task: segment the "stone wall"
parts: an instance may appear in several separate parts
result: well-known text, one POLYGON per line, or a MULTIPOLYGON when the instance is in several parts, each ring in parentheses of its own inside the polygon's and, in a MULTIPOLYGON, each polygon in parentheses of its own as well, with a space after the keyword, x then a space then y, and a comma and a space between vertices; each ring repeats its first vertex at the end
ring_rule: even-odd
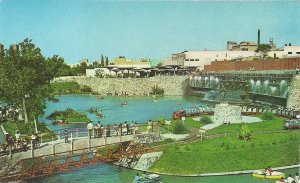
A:
POLYGON ((300 75, 296 75, 292 81, 289 92, 289 94, 287 102, 287 108, 295 108, 296 110, 300 110, 300 75))
POLYGON ((163 88, 165 92, 164 95, 183 95, 186 87, 185 80, 188 78, 185 76, 156 76, 158 77, 142 78, 101 78, 79 77, 64 77, 56 78, 53 82, 73 81, 77 82, 81 85, 85 85, 90 86, 93 90, 98 92, 102 95, 105 95, 110 92, 114 94, 116 92, 120 94, 123 92, 127 92, 130 95, 144 95, 149 93, 154 85, 158 85, 158 87, 163 88))

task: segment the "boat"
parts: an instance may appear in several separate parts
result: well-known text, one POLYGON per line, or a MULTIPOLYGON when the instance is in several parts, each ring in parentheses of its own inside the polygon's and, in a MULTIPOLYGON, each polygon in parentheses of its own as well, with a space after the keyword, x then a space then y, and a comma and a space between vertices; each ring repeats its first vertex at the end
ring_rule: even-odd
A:
POLYGON ((128 106, 128 103, 126 102, 124 102, 119 105, 122 107, 128 106))
POLYGON ((266 179, 279 179, 283 177, 284 178, 285 178, 285 174, 282 172, 276 171, 272 171, 271 175, 265 174, 264 171, 260 170, 255 170, 252 175, 253 175, 253 177, 261 178, 266 179))
POLYGON ((54 125, 65 125, 69 123, 63 120, 58 120, 51 123, 54 125))
POLYGON ((157 174, 148 174, 146 179, 139 179, 139 181, 137 182, 142 183, 160 183, 161 181, 161 176, 157 174))
POLYGON ((103 114, 99 112, 96 114, 97 117, 102 118, 103 116, 103 114))

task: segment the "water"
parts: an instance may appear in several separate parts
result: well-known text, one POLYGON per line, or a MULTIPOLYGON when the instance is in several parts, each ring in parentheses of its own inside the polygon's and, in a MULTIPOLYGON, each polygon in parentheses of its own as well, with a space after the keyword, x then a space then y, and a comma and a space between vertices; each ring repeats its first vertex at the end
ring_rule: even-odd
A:
POLYGON ((56 110, 64 110, 68 108, 71 108, 82 113, 86 113, 91 120, 95 123, 99 120, 104 124, 124 123, 124 121, 132 122, 130 121, 141 123, 145 122, 150 119, 156 120, 162 117, 166 119, 172 118, 172 113, 177 110, 184 108, 188 108, 192 106, 207 106, 204 104, 199 102, 199 99, 192 97, 173 96, 171 97, 158 97, 158 102, 153 102, 151 97, 107 97, 104 99, 98 99, 94 96, 88 95, 68 95, 64 96, 58 96, 59 101, 58 103, 48 102, 44 117, 39 120, 44 121, 50 128, 55 130, 63 127, 59 126, 52 125, 52 121, 46 119, 46 115, 47 116, 56 110), (89 113, 88 109, 92 107, 96 107, 102 110, 103 118, 99 118, 93 113, 89 113), (124 102, 128 102, 128 106, 122 107, 120 104, 124 102))
MULTIPOLYGON (((99 164, 97 165, 89 166, 84 168, 75 170, 76 171, 62 173, 29 181, 28 182, 36 183, 40 182, 51 183, 66 183, 70 182, 75 183, 131 183, 134 176, 138 171, 128 169, 108 164, 99 164)), ((186 183, 184 182, 193 183, 203 182, 208 183, 270 183, 274 183, 274 180, 265 180, 257 178, 253 178, 251 174, 243 174, 245 175, 223 176, 199 177, 184 177, 170 176, 162 175, 162 182, 165 183, 186 183)), ((296 172, 300 172, 295 168, 293 169, 285 170, 286 175, 291 174, 294 176, 296 172)))

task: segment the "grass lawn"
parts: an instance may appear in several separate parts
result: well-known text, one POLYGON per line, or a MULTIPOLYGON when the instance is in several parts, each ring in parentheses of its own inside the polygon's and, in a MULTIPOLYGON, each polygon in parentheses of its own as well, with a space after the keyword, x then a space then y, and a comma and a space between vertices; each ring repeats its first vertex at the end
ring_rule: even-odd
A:
POLYGON ((181 144, 171 144, 160 148, 164 151, 163 155, 149 170, 165 173, 188 174, 196 174, 214 172, 220 172, 244 170, 261 169, 270 166, 275 167, 296 164, 299 162, 299 155, 300 133, 299 131, 286 131, 285 133, 263 134, 255 134, 253 141, 241 141, 234 135, 230 135, 226 137, 210 139, 203 142, 198 141, 181 144))
MULTIPOLYGON (((248 126, 253 132, 264 131, 279 131, 283 129, 283 121, 284 121, 288 118, 278 117, 274 117, 274 119, 272 120, 265 120, 261 122, 253 123, 249 123, 248 126)), ((238 133, 241 126, 241 124, 234 124, 228 125, 224 124, 216 128, 207 131, 208 134, 212 134, 229 133, 238 133)))

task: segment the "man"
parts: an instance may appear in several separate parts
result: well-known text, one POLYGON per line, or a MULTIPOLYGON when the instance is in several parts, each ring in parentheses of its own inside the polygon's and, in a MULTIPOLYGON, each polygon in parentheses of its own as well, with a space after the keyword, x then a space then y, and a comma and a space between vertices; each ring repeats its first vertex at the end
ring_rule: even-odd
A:
POLYGON ((90 122, 92 121, 90 121, 87 126, 89 138, 91 139, 92 137, 93 128, 93 124, 90 122))
POLYGON ((68 134, 67 130, 64 130, 64 135, 65 143, 66 143, 70 142, 68 140, 68 134))

